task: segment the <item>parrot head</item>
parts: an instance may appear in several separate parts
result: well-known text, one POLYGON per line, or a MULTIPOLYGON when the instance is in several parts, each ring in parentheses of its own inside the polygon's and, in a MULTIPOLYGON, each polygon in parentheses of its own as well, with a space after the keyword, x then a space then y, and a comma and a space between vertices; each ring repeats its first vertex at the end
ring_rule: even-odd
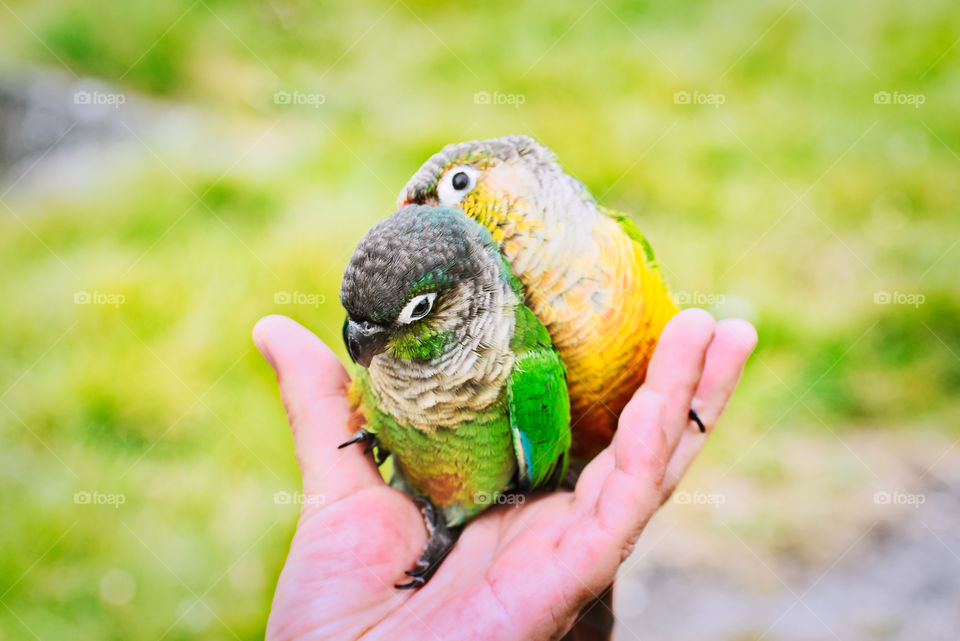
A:
POLYGON ((492 310, 491 292, 498 289, 501 262, 495 245, 486 230, 456 210, 408 205, 373 227, 359 243, 344 272, 340 297, 348 315, 343 328, 343 337, 351 358, 362 367, 369 367, 376 356, 384 353, 395 359, 418 361, 440 361, 468 341, 469 335, 492 310))
POLYGON ((566 207, 570 200, 592 200, 584 186, 562 170, 549 149, 528 136, 514 135, 499 138, 448 145, 425 162, 398 196, 398 205, 421 204, 462 209, 467 215, 484 225, 499 243, 510 230, 504 228, 513 225, 547 220, 551 217, 549 209, 555 205, 566 207))

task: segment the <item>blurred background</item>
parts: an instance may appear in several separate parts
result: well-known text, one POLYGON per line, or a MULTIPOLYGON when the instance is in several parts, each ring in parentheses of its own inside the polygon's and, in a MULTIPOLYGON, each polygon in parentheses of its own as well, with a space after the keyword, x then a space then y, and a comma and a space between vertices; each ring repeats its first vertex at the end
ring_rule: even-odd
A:
POLYGON ((960 337, 958 287, 960 268, 960 6, 953 2, 787 0, 768 2, 489 2, 474 10, 438 2, 314 3, 297 0, 48 1, 0 0, 0 477, 0 636, 4 639, 262 639, 272 591, 297 519, 298 471, 272 372, 250 343, 250 330, 260 316, 282 312, 310 327, 342 355, 338 283, 351 249, 370 225, 393 211, 395 196, 419 164, 446 143, 516 133, 535 135, 604 203, 632 214, 653 244, 680 303, 754 321, 761 340, 730 410, 695 468, 624 565, 615 601, 618 639, 955 639, 960 627, 960 337))

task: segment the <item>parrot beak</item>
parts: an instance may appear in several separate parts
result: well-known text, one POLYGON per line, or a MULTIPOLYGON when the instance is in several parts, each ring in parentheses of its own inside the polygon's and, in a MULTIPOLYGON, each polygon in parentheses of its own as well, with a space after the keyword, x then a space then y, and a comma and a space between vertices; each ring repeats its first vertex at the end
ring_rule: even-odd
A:
POLYGON ((358 322, 348 319, 344 329, 344 337, 346 345, 351 357, 355 362, 363 367, 369 367, 373 357, 385 351, 389 338, 389 334, 386 328, 368 321, 358 322))

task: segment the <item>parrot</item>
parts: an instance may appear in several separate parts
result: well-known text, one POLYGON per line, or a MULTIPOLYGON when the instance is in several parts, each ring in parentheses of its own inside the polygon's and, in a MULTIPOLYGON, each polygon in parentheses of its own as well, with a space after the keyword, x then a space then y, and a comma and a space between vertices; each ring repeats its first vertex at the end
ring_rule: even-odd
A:
MULTIPOLYGON (((669 319, 678 312, 649 242, 627 215, 599 206, 584 184, 565 172, 547 147, 524 134, 448 145, 427 160, 399 193, 398 207, 415 204, 457 208, 487 229, 526 293, 525 303, 544 324, 565 365, 571 406, 572 459, 585 463, 611 442, 621 411, 641 383, 660 334, 669 319)), ((706 430, 693 408, 689 415, 702 432, 706 430)))
POLYGON ((374 451, 378 465, 392 455, 394 472, 392 485, 414 497, 427 526, 428 542, 402 589, 421 587, 430 579, 455 543, 463 525, 509 493, 558 488, 567 468, 570 443, 570 407, 565 367, 544 325, 524 303, 523 290, 487 229, 457 209, 408 204, 377 224, 361 239, 345 267, 339 298, 347 314, 342 334, 351 359, 359 366, 349 388, 349 398, 366 424, 340 447, 359 443, 374 451))

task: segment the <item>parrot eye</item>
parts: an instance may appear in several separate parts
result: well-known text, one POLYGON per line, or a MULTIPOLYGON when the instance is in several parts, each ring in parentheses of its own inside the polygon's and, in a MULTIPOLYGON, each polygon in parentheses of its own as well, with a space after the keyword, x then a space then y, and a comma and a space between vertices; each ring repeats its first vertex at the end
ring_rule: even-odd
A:
POLYGON ((469 184, 470 180, 465 172, 460 171, 455 174, 454 175, 451 182, 455 190, 459 190, 458 191, 466 189, 469 184))
POLYGON ((403 308, 397 318, 397 322, 403 324, 408 324, 414 321, 422 319, 429 314, 432 309, 437 294, 434 291, 429 293, 418 295, 411 299, 403 308))
POLYGON ((441 178, 437 186, 437 194, 439 202, 442 206, 456 207, 467 193, 475 186, 478 172, 474 167, 464 165, 451 168, 441 178))

